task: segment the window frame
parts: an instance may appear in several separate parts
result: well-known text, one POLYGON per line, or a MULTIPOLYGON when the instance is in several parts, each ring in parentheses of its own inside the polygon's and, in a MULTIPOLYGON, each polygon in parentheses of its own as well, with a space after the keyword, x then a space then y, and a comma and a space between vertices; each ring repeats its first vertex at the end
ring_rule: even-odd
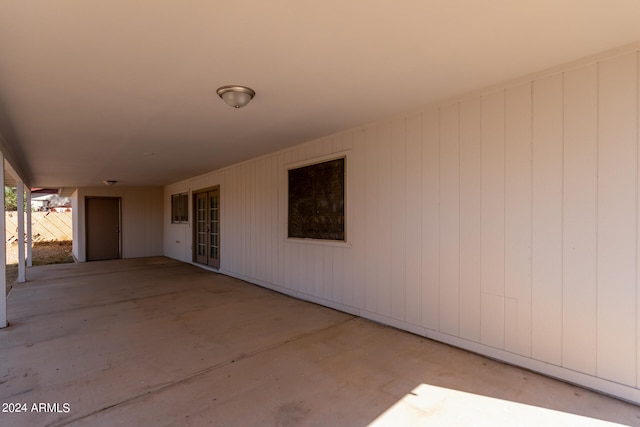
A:
POLYGON ((350 240, 350 235, 348 231, 348 227, 350 215, 349 190, 349 150, 347 150, 288 164, 287 163, 285 173, 286 191, 284 195, 283 207, 286 214, 285 235, 285 241, 293 243, 308 243, 328 246, 351 247, 350 240), (308 237, 295 237, 289 236, 289 213, 290 209, 289 202, 290 191, 289 184, 289 171, 328 162, 343 159, 343 236, 343 240, 308 237))
POLYGON ((182 192, 182 193, 171 194, 171 224, 189 224, 189 192, 182 192))

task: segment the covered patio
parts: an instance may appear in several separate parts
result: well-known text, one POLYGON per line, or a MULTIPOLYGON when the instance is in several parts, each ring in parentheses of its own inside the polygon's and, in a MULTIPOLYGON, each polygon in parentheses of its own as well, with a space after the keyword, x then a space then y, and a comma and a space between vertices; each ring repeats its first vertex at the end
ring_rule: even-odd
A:
POLYGON ((164 257, 145 258, 30 267, 28 282, 15 285, 8 297, 8 326, 0 343, 0 401, 4 404, 0 422, 3 426, 70 425, 112 426, 137 425, 349 425, 399 425, 422 422, 433 425, 598 425, 605 421, 640 426, 640 410, 637 406, 357 317, 303 301, 164 257))

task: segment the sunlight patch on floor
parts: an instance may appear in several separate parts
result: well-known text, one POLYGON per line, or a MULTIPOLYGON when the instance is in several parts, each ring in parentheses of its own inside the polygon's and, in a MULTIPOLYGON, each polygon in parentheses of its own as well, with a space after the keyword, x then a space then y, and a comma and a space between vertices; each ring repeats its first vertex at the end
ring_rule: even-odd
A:
POLYGON ((408 425, 451 426, 527 426, 538 427, 543 425, 582 426, 621 426, 619 424, 552 410, 459 391, 425 384, 421 384, 397 402, 369 425, 374 427, 408 425))

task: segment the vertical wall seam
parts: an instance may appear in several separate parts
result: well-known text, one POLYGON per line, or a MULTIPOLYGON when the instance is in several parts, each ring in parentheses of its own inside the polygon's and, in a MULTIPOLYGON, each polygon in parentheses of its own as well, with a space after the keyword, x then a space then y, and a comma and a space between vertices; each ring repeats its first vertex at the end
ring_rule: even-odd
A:
POLYGON ((457 120, 457 151, 458 181, 457 185, 458 197, 458 223, 457 228, 458 238, 457 281, 457 312, 456 335, 460 337, 460 325, 461 321, 460 317, 461 307, 461 208, 461 150, 460 146, 461 138, 460 139, 461 131, 461 104, 459 100, 456 104, 457 120))
POLYGON ((599 223, 599 199, 600 201, 599 187, 600 175, 599 177, 600 155, 600 123, 601 119, 600 114, 600 71, 601 63, 597 61, 596 66, 596 186, 595 190, 596 200, 595 212, 596 216, 595 231, 596 252, 595 269, 595 283, 596 287, 595 310, 596 325, 595 336, 596 345, 595 364, 595 375, 597 378, 599 370, 598 366, 599 344, 599 284, 599 223))
POLYGON ((479 132, 479 150, 480 156, 479 160, 480 164, 479 166, 480 176, 479 178, 480 184, 479 192, 480 190, 480 204, 479 209, 480 219, 479 223, 480 249, 479 259, 480 261, 480 294, 478 295, 479 313, 480 316, 479 321, 480 328, 479 333, 479 339, 481 344, 483 341, 483 306, 482 302, 483 284, 483 248, 482 244, 483 240, 483 220, 482 216, 483 210, 483 146, 483 96, 480 96, 479 109, 480 109, 479 114, 480 127, 479 132))
MULTIPOLYGON (((424 252, 423 240, 424 222, 423 224, 424 212, 424 166, 423 162, 424 158, 424 114, 421 110, 419 114, 420 130, 419 144, 420 150, 420 215, 419 219, 420 229, 420 255, 419 259, 422 260, 424 252)), ((419 288, 420 294, 420 322, 420 326, 424 327, 424 315, 423 317, 424 309, 423 304, 424 300, 423 273, 422 262, 420 262, 419 288)))
POLYGON ((503 190, 503 197, 502 201, 503 205, 503 216, 502 220, 503 234, 502 246, 503 254, 502 288, 503 328, 503 335, 502 346, 505 350, 507 346, 507 327, 508 323, 506 301, 507 303, 507 287, 506 283, 507 277, 506 273, 507 269, 506 241, 507 237, 507 197, 506 193, 507 187, 507 174, 506 159, 507 155, 506 151, 507 143, 507 91, 505 87, 502 92, 503 100, 502 122, 503 126, 502 142, 503 160, 502 170, 503 190))
POLYGON ((529 342, 529 356, 533 357, 533 331, 534 325, 533 321, 535 305, 534 302, 534 287, 535 283, 534 278, 534 241, 533 237, 534 231, 534 149, 534 116, 535 112, 534 101, 534 82, 532 79, 530 82, 530 202, 530 218, 531 223, 530 232, 530 263, 529 267, 530 281, 529 297, 530 305, 529 319, 530 327, 528 340, 529 342))
POLYGON ((442 181, 442 150, 441 146, 442 142, 442 127, 441 123, 442 119, 442 112, 441 114, 442 107, 438 107, 437 112, 438 118, 437 116, 438 150, 437 154, 438 160, 438 183, 437 187, 438 197, 437 215, 438 243, 438 279, 437 277, 438 284, 437 288, 438 292, 437 298, 438 304, 437 330, 441 332, 441 314, 442 310, 441 303, 441 288, 442 284, 441 271, 441 267, 442 257, 441 252, 442 248, 441 241, 442 237, 441 210, 441 197, 442 193, 441 189, 442 181))
MULTIPOLYGON (((375 126, 375 163, 374 167, 375 185, 376 194, 379 189, 379 173, 378 175, 379 167, 379 126, 375 126)), ((376 272, 375 304, 376 308, 376 312, 382 312, 380 301, 380 291, 381 281, 379 277, 379 269, 377 261, 375 264, 376 272)), ((376 210, 375 223, 376 225, 379 224, 380 213, 376 210)), ((376 239, 379 245, 379 235, 376 239)), ((378 256, 378 252, 376 252, 376 259, 378 256)), ((365 162, 365 169, 367 165, 365 162)), ((365 175, 366 178, 366 172, 365 175)))
POLYGON ((564 281, 564 269, 565 265, 564 260, 564 251, 565 243, 564 239, 565 213, 564 209, 565 205, 565 134, 566 130, 565 115, 566 102, 565 95, 565 72, 562 72, 561 77, 561 84, 562 88, 561 93, 561 107, 562 105, 561 114, 561 194, 561 231, 561 244, 560 267, 560 297, 561 301, 560 308, 561 313, 560 324, 560 365, 564 367, 564 281))
POLYGON ((638 215, 640 214, 639 203, 640 205, 640 199, 637 194, 640 190, 640 182, 639 184, 640 175, 638 169, 640 161, 638 161, 640 152, 639 148, 640 130, 640 112, 639 108, 640 104, 640 90, 639 86, 640 78, 640 63, 638 51, 636 51, 636 86, 635 90, 636 94, 636 112, 635 116, 636 120, 636 154, 637 158, 636 167, 636 213, 635 217, 636 221, 636 265, 635 263, 636 273, 635 300, 636 329, 635 338, 636 343, 635 347, 636 353, 635 362, 636 360, 635 367, 636 372, 635 379, 635 386, 638 387, 638 344, 638 315, 638 287, 639 283, 638 278, 638 257, 640 253, 638 246, 640 244, 640 240, 638 239, 639 227, 638 215))
POLYGON ((367 176, 368 157, 367 153, 368 151, 367 128, 363 129, 364 134, 363 139, 363 145, 361 155, 363 159, 363 166, 361 171, 363 178, 362 183, 363 199, 362 214, 363 216, 362 221, 364 225, 364 232, 362 233, 363 245, 363 251, 362 258, 364 261, 363 276, 361 279, 364 284, 362 295, 362 305, 361 309, 368 311, 370 311, 368 300, 369 302, 367 287, 372 285, 367 281, 367 246, 368 248, 367 239, 367 225, 369 220, 368 216, 367 203, 368 199, 367 192, 368 181, 367 176))
MULTIPOLYGON (((376 189, 379 189, 381 180, 380 177, 380 125, 376 125, 375 129, 376 137, 376 189)), ((382 282, 378 276, 377 296, 377 304, 379 313, 383 313, 384 311, 381 301, 382 292, 381 291, 382 282)), ((376 217, 376 224, 380 223, 381 212, 378 210, 376 217)), ((378 249, 375 256, 377 260, 379 257, 380 250, 378 249)), ((379 265, 376 261, 378 275, 380 271, 379 265)), ((380 205, 379 200, 379 194, 378 197, 378 205, 380 205)), ((378 237, 378 242, 380 242, 380 237, 378 237)), ((390 141, 386 141, 387 143, 390 141)))
MULTIPOLYGON (((367 195, 370 191, 365 187, 372 186, 378 190, 378 177, 376 173, 378 169, 378 136, 377 127, 374 128, 370 127, 365 132, 365 141, 363 153, 364 161, 363 181, 364 191, 364 203, 363 210, 365 218, 364 238, 365 242, 368 236, 367 229, 367 224, 372 223, 375 216, 375 224, 378 224, 379 211, 372 215, 367 208, 367 195), (375 153, 375 164, 369 164, 369 159, 368 152, 375 153), (373 178, 371 182, 367 177, 369 173, 373 178), (371 134, 375 129, 375 133, 372 137, 371 134), (366 139, 368 134, 371 139, 366 139)), ((364 308, 368 310, 367 306, 375 307, 374 310, 379 313, 379 277, 378 262, 368 268, 375 268, 375 280, 373 284, 368 283, 365 279, 368 287, 374 285, 373 294, 373 301, 367 302, 367 296, 368 292, 365 290, 364 295, 365 301, 364 308)), ((367 276, 367 249, 363 255, 365 262, 365 270, 364 275, 367 276)), ((376 242, 380 238, 376 236, 376 242)))
POLYGON ((409 200, 408 189, 408 182, 410 178, 408 171, 407 164, 408 142, 407 122, 408 120, 406 115, 403 120, 404 155, 405 176, 404 185, 404 202, 405 206, 404 221, 404 228, 403 232, 404 236, 403 241, 403 257, 405 265, 404 266, 404 293, 403 304, 404 320, 408 322, 407 297, 407 289, 408 285, 407 270, 408 267, 406 253, 407 255, 407 226, 408 220, 407 216, 409 200))

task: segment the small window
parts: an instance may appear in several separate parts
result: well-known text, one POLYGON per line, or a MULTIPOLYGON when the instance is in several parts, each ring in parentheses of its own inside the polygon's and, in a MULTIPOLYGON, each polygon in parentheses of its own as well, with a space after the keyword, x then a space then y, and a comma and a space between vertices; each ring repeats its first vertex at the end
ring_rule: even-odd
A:
POLYGON ((333 160, 288 170, 288 237, 341 241, 345 241, 345 157, 333 160))
POLYGON ((180 194, 176 194, 171 196, 172 205, 171 209, 172 219, 172 223, 188 223, 188 193, 182 193, 180 194))

